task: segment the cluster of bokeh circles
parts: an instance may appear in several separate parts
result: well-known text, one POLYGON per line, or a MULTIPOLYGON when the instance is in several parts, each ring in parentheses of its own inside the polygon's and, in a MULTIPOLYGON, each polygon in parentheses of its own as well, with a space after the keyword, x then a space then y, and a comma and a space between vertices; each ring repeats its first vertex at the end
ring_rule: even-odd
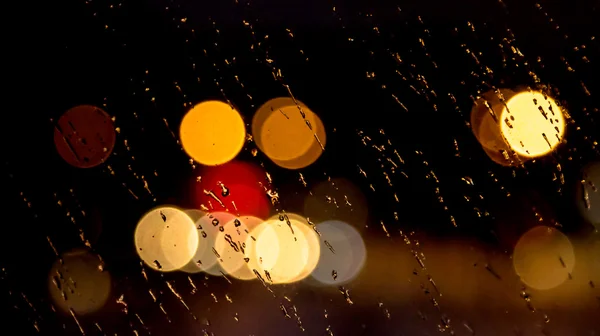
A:
MULTIPOLYGON (((300 169, 311 165, 319 158, 325 147, 326 141, 325 128, 321 120, 313 111, 300 101, 286 97, 271 99, 262 105, 255 113, 251 123, 251 134, 258 148, 278 166, 288 169, 300 169)), ((194 161, 207 166, 217 166, 228 162, 235 158, 243 148, 247 138, 246 125, 240 113, 232 106, 224 102, 214 100, 199 103, 186 113, 180 125, 180 140, 185 151, 194 161)), ((89 105, 81 105, 72 108, 63 114, 55 124, 54 142, 58 153, 67 163, 78 168, 92 168, 104 163, 110 156, 115 146, 116 134, 113 118, 101 108, 89 105)))
POLYGON ((566 123, 563 109, 558 105, 557 101, 543 91, 534 91, 530 89, 502 89, 489 91, 477 99, 471 112, 471 124, 473 132, 486 153, 494 162, 506 166, 517 166, 529 160, 549 155, 557 146, 563 142, 566 123))
MULTIPOLYGON (((553 98, 541 91, 534 91, 530 89, 514 89, 503 88, 485 93, 475 101, 471 114, 471 126, 475 136, 490 159, 503 166, 518 166, 529 160, 543 157, 552 153, 563 140, 566 122, 562 109, 553 98)), ((573 248, 568 238, 559 231, 551 227, 536 226, 523 234, 515 244, 513 252, 513 267, 523 282, 534 288, 543 290, 556 287, 566 280, 569 273, 573 270, 574 258, 573 248), (564 267, 558 262, 557 256, 561 256, 564 267)))
MULTIPOLYGON (((475 101, 471 114, 471 125, 475 136, 488 156, 496 163, 507 166, 519 165, 526 161, 548 155, 564 141, 566 121, 563 109, 556 100, 543 91, 534 91, 530 89, 512 89, 504 88, 485 93, 475 101)), ((313 164, 320 156, 326 146, 326 133, 322 121, 311 109, 301 102, 291 98, 281 97, 268 100, 254 114, 251 124, 251 136, 258 148, 275 164, 285 169, 301 169, 313 164)), ((243 148, 248 136, 244 119, 234 107, 222 101, 205 101, 194 106, 184 117, 180 126, 180 140, 185 151, 194 161, 207 166, 218 166, 233 160, 243 148)), ((64 160, 75 167, 84 168, 95 167, 108 159, 115 145, 116 135, 111 117, 103 109, 83 104, 69 110, 56 122, 54 139, 57 151, 64 160)))
MULTIPOLYGON (((196 105, 184 116, 180 128, 181 143, 186 153, 195 161, 205 166, 197 185, 196 199, 197 209, 182 210, 175 207, 159 207, 146 214, 138 224, 135 240, 138 255, 152 268, 159 271, 171 271, 178 270, 191 273, 203 272, 214 275, 228 275, 241 280, 258 279, 275 284, 284 284, 302 280, 310 275, 323 283, 330 283, 331 277, 338 283, 344 283, 355 277, 364 261, 365 249, 360 236, 348 223, 333 221, 323 221, 316 224, 298 214, 281 212, 272 216, 271 208, 279 196, 271 188, 263 170, 246 162, 232 161, 242 149, 248 137, 242 115, 231 106, 221 101, 207 101, 196 105), (322 257, 333 251, 331 240, 354 241, 358 235, 359 244, 355 246, 360 252, 354 262, 337 271, 332 258, 322 257)), ((313 164, 323 152, 326 142, 325 128, 320 118, 305 104, 292 98, 281 97, 266 101, 254 114, 251 124, 251 137, 262 153, 278 166, 287 169, 301 169, 313 164)))
MULTIPOLYGON (((291 98, 276 98, 268 101, 259 108, 255 113, 251 123, 252 135, 257 146, 266 156, 278 166, 288 169, 298 169, 306 167, 315 162, 320 156, 325 147, 326 135, 324 126, 320 118, 301 102, 291 98)), ((221 101, 207 101, 196 105, 185 115, 180 126, 180 132, 181 144, 188 155, 197 162, 201 164, 211 166, 224 164, 235 158, 242 149, 245 143, 247 135, 243 118, 235 108, 221 101)))
MULTIPOLYGON (((159 206, 145 213, 138 222, 134 236, 135 251, 147 266, 158 272, 204 273, 216 276, 227 276, 241 280, 257 279, 269 284, 289 284, 307 279, 322 285, 340 285, 353 280, 363 268, 366 258, 365 244, 357 227, 367 222, 367 205, 363 194, 348 181, 338 180, 316 185, 304 201, 304 214, 274 210, 279 197, 264 169, 252 163, 235 159, 250 139, 266 157, 281 168, 295 170, 304 168, 316 162, 326 147, 326 134, 323 122, 308 106, 292 98, 275 98, 264 103, 254 114, 251 123, 247 123, 235 108, 223 101, 204 101, 191 108, 182 119, 179 133, 182 147, 189 157, 201 165, 201 175, 194 181, 193 208, 185 209, 172 205, 159 206), (334 210, 345 206, 350 209, 347 216, 334 210)), ((565 140, 566 112, 551 96, 542 91, 503 88, 485 93, 475 101, 471 114, 471 126, 475 137, 491 160, 503 166, 521 166, 526 161, 550 155, 565 140)), ((535 225, 515 242, 512 257, 513 268, 522 281, 533 289, 546 290, 557 287, 569 277, 575 266, 575 251, 568 237, 555 228, 535 225)), ((116 140, 114 119, 100 108, 84 105, 69 109, 55 124, 54 140, 58 154, 69 164, 78 168, 93 168, 109 159, 116 140)), ((88 251, 75 250, 62 256, 62 260, 73 260, 69 263, 57 262, 51 272, 51 293, 56 302, 65 302, 70 286, 66 276, 97 285, 85 295, 80 294, 66 306, 81 315, 98 308, 110 289, 110 276, 102 270, 102 259, 88 251)), ((578 205, 583 218, 598 227, 600 223, 600 197, 595 184, 600 178, 600 163, 592 163, 583 169, 582 183, 577 185, 578 205)))
MULTIPOLYGON (((194 183, 193 204, 198 205, 192 210, 168 205, 160 206, 146 213, 138 222, 134 238, 136 250, 141 259, 154 270, 164 272, 178 271, 190 273, 204 272, 215 276, 226 275, 242 280, 261 279, 269 283, 282 284, 303 280, 309 276, 322 284, 342 284, 351 280, 359 273, 365 260, 366 250, 361 236, 352 225, 317 214, 318 223, 298 214, 281 212, 274 214, 273 206, 279 196, 271 187, 263 168, 248 162, 234 160, 250 138, 259 150, 277 166, 287 169, 302 169, 312 164, 321 156, 326 144, 326 133, 322 120, 308 107, 297 99, 280 97, 265 102, 255 113, 250 124, 246 124, 242 116, 233 106, 221 101, 204 101, 191 108, 182 119, 179 130, 181 145, 190 158, 202 165, 202 172, 194 183)), ((100 165, 110 158, 116 139, 114 120, 100 108, 85 105, 71 108, 55 124, 55 145, 60 156, 69 164, 78 168, 90 168, 100 165)), ((307 203, 308 212, 321 210, 310 199, 307 203)))
MULTIPOLYGON (((140 258, 152 269, 162 272, 180 271, 190 273, 202 272, 216 276, 226 275, 241 280, 259 279, 269 284, 289 284, 309 277, 319 284, 344 284, 356 277, 362 268, 366 257, 366 249, 362 237, 343 215, 328 212, 327 207, 320 206, 312 200, 320 196, 325 203, 322 189, 332 185, 331 180, 316 185, 304 201, 304 213, 314 215, 315 222, 303 215, 281 211, 274 214, 273 205, 276 201, 269 192, 271 187, 266 180, 264 171, 258 166, 247 162, 234 160, 219 166, 203 167, 201 180, 195 181, 196 189, 193 202, 199 206, 194 209, 183 209, 173 206, 160 206, 146 213, 139 221, 135 233, 135 245, 140 258)), ((357 207, 348 208, 358 220, 365 220, 366 216, 360 208, 366 208, 365 200, 356 193, 348 193, 357 207)), ((348 181, 336 179, 343 192, 354 190, 348 181)))
POLYGON ((241 280, 259 279, 269 284, 287 284, 299 281, 311 276, 315 280, 324 284, 343 284, 353 279, 361 269, 365 259, 366 250, 359 232, 348 224, 337 220, 326 221, 315 225, 300 215, 290 213, 280 214, 264 219, 253 216, 236 216, 228 212, 220 211, 207 213, 197 209, 185 210, 170 206, 161 206, 150 211, 140 220, 135 235, 135 245, 142 260, 152 269, 163 272, 180 271, 191 273, 203 272, 216 276, 226 275, 241 280))

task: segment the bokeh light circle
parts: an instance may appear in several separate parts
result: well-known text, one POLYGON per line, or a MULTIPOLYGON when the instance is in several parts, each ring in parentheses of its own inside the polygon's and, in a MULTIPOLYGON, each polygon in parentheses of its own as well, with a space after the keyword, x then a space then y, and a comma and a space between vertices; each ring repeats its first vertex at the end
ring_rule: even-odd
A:
POLYGON ((318 264, 312 273, 312 277, 319 282, 328 285, 341 285, 349 282, 355 278, 362 269, 366 260, 366 248, 363 239, 357 230, 348 224, 341 221, 332 220, 317 224, 317 229, 320 233, 320 258, 318 264))
POLYGON ((265 189, 270 188, 264 171, 258 166, 248 162, 234 160, 222 165, 213 167, 203 167, 200 173, 200 181, 193 182, 195 189, 195 201, 198 206, 213 211, 227 211, 233 214, 241 216, 253 216, 261 218, 266 218, 270 215, 271 207, 265 189))
POLYGON ((290 283, 296 281, 306 273, 306 269, 314 263, 314 258, 310 255, 316 251, 310 245, 311 239, 306 236, 302 226, 307 225, 305 220, 301 221, 302 216, 290 216, 290 214, 282 214, 271 218, 255 228, 246 241, 246 253, 249 260, 248 265, 252 271, 256 270, 264 279, 267 283, 280 284, 290 283))
POLYGON ((194 256, 198 248, 199 240, 193 220, 183 211, 177 208, 169 206, 161 206, 150 211, 140 219, 135 231, 135 244, 136 250, 141 259, 154 270, 165 272, 173 271, 181 268, 190 262, 194 256))
POLYGON ((547 154, 556 148, 561 142, 563 138, 565 129, 565 120, 562 109, 559 107, 554 99, 538 91, 524 91, 515 94, 506 101, 506 107, 502 109, 499 120, 501 131, 508 144, 518 155, 530 158, 540 157, 547 154))
POLYGON ((551 227, 543 226, 537 226, 523 234, 515 246, 513 253, 513 265, 516 273, 521 278, 522 282, 532 288, 540 290, 546 290, 554 288, 560 285, 566 280, 575 266, 575 255, 573 247, 569 239, 561 232, 551 227))
POLYGON ((49 273, 48 286, 49 293, 53 303, 65 313, 69 313, 70 308, 78 315, 84 315, 96 312, 104 306, 111 293, 112 282, 110 274, 104 268, 103 263, 98 256, 84 249, 76 249, 61 255, 62 260, 57 260, 52 267, 49 273))
POLYGON ((190 157, 199 163, 210 166, 223 164, 233 159, 241 150, 244 144, 246 136, 245 126, 242 118, 239 112, 226 103, 219 101, 207 101, 195 105, 184 117, 180 126, 180 137, 183 148, 190 157))
POLYGON ((269 100, 258 109, 253 118, 252 125, 252 131, 256 144, 262 152, 278 166, 289 169, 300 169, 308 166, 316 161, 320 156, 326 143, 326 134, 324 126, 320 118, 303 103, 288 97, 281 97, 269 100))
POLYGON ((91 168, 99 165, 103 163, 108 159, 114 148, 116 140, 116 134, 114 126, 110 116, 104 111, 98 107, 87 105, 80 105, 70 109, 61 116, 55 126, 54 135, 54 141, 57 152, 68 164, 78 168, 91 168))

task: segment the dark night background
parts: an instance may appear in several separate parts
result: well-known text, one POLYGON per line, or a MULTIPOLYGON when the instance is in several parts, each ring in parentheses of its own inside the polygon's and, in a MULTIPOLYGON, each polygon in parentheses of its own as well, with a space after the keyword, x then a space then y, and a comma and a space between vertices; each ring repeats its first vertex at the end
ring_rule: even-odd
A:
MULTIPOLYGON (((139 217, 161 203, 193 208, 190 186, 196 175, 176 140, 178 125, 191 104, 224 97, 219 88, 249 122, 258 107, 271 98, 289 95, 271 71, 280 68, 294 95, 319 115, 327 129, 327 149, 317 162, 302 171, 310 185, 332 177, 344 177, 358 186, 368 201, 368 228, 363 232, 370 258, 378 257, 373 273, 363 269, 357 286, 367 283, 383 269, 397 269, 404 284, 417 266, 399 234, 414 231, 426 241, 474 241, 491 255, 501 254, 535 221, 534 212, 540 213, 548 225, 560 224, 560 230, 570 237, 598 240, 596 231, 577 214, 575 188, 585 164, 597 160, 599 71, 600 52, 597 1, 540 1, 541 10, 534 1, 381 1, 372 3, 352 1, 198 1, 178 0, 126 1, 69 1, 24 4, 7 14, 16 20, 3 54, 8 55, 4 117, 2 175, 4 229, 0 265, 5 271, 0 297, 4 335, 34 334, 33 321, 39 321, 41 334, 79 334, 72 319, 49 310, 46 277, 55 257, 45 237, 50 237, 59 252, 81 246, 76 228, 65 215, 65 207, 71 210, 112 274, 114 299, 123 293, 129 305, 127 314, 112 299, 94 319, 83 321, 92 336, 94 320, 109 334, 148 334, 202 335, 203 330, 216 334, 275 335, 300 333, 295 321, 284 318, 279 310, 280 298, 273 298, 258 282, 228 283, 216 277, 195 276, 220 298, 217 305, 208 294, 190 300, 199 322, 194 320, 165 289, 165 280, 173 280, 186 293, 186 274, 150 274, 151 285, 165 294, 160 297, 173 322, 169 324, 147 294, 131 238, 139 217), (550 156, 525 163, 525 167, 502 167, 489 160, 468 126, 473 97, 494 87, 535 85, 530 70, 554 90, 572 117, 566 129, 567 142, 550 156), (87 170, 70 167, 55 153, 52 122, 68 109, 79 104, 97 105, 113 115, 120 130, 113 155, 104 165, 87 170), (381 159, 396 148, 405 162, 392 178, 393 188, 384 179, 381 159), (232 327, 234 314, 253 319, 243 332, 232 327), (359 130, 376 144, 389 146, 385 154, 362 144, 359 130), (145 176, 154 195, 147 194, 132 172, 145 176), (378 223, 384 221, 393 238, 387 238, 378 223), (224 292, 234 298, 232 305, 224 300, 224 292), (511 45, 521 50, 523 57, 512 53, 511 45), (564 173, 564 185, 552 178, 564 173), (433 191, 439 186, 443 203, 433 191), (591 95, 581 90, 583 81, 591 95), (380 250, 370 253, 370 243, 380 250), (135 313, 146 322, 141 327, 135 313), (110 176, 106 164, 116 172, 110 176), (23 292, 34 308, 23 300, 23 292), (428 89, 418 77, 426 78, 428 89), (366 179, 357 166, 369 174, 366 179)), ((541 312, 531 313, 519 295, 519 285, 507 285, 506 301, 523 303, 505 316, 500 304, 442 302, 443 313, 436 312, 416 284, 405 303, 385 287, 357 290, 350 307, 335 288, 322 290, 296 283, 277 291, 291 294, 308 335, 325 335, 328 324, 336 335, 432 335, 439 332, 440 314, 450 316, 456 335, 470 335, 462 324, 466 319, 479 335, 504 335, 519 331, 524 335, 600 335, 598 299, 595 310, 554 306, 543 310, 553 321, 545 326, 541 312), (392 319, 386 319, 378 302, 391 311, 392 319)), ((298 173, 276 167, 265 156, 252 157, 249 144, 237 158, 263 164, 273 177, 287 211, 301 213, 306 190, 298 181, 298 173)), ((484 273, 438 273, 438 284, 445 278, 484 278, 484 273)), ((589 288, 589 298, 600 298, 598 278, 596 287, 589 288)))

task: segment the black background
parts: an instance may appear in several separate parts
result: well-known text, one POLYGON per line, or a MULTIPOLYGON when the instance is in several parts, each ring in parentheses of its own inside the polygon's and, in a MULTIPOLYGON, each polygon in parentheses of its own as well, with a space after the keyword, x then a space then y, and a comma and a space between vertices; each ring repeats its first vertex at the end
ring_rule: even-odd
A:
MULTIPOLYGON (((59 199, 74 213, 80 207, 89 215, 77 221, 94 241, 94 248, 105 259, 120 291, 128 293, 136 312, 158 315, 157 309, 148 309, 138 289, 140 269, 131 238, 138 219, 151 207, 167 203, 190 208, 189 187, 195 176, 185 155, 165 125, 163 117, 175 133, 187 108, 183 104, 223 98, 215 79, 249 124, 255 109, 271 98, 288 95, 283 85, 272 78, 272 64, 281 70, 294 95, 319 115, 328 129, 327 149, 318 162, 302 171, 309 182, 325 180, 325 176, 344 177, 358 185, 369 200, 370 224, 385 220, 391 230, 418 230, 441 238, 472 237, 501 250, 507 249, 498 232, 499 223, 530 216, 535 207, 571 235, 588 235, 594 228, 576 215, 574 187, 581 178, 580 167, 598 158, 592 142, 597 138, 599 33, 597 2, 542 1, 542 11, 531 1, 441 1, 346 3, 314 0, 235 2, 161 1, 69 1, 25 5, 8 13, 14 20, 3 54, 8 55, 3 132, 3 238, 0 260, 10 275, 4 283, 8 290, 26 293, 34 302, 46 302, 46 276, 55 258, 45 238, 50 237, 60 252, 81 245, 76 229, 56 204, 59 199), (534 84, 528 70, 533 70, 543 83, 559 91, 558 96, 573 118, 567 129, 567 141, 552 156, 526 163, 525 169, 501 167, 488 159, 467 125, 474 95, 495 88, 534 84), (85 170, 70 167, 57 155, 52 138, 54 120, 71 107, 81 104, 103 106, 121 128, 114 154, 107 163, 117 172, 114 178, 102 167, 85 170), (381 146, 389 139, 406 162, 401 168, 409 178, 394 175, 394 188, 387 188, 378 159, 380 154, 361 144, 360 130, 381 146), (509 49, 498 46, 511 37, 525 57, 514 60, 509 49), (143 186, 128 171, 128 165, 148 180, 154 196, 144 193, 143 186), (437 96, 429 100, 419 82, 411 76, 423 75, 437 96), (493 76, 486 76, 464 48, 477 52, 481 64, 493 69, 493 76), (437 176, 445 204, 439 203, 430 169, 437 176), (551 179, 561 164, 565 186, 551 179), (485 199, 466 203, 463 194, 474 199, 481 193, 485 199), (389 54, 399 52, 404 63, 398 64, 389 54), (561 57, 565 57, 576 72, 568 72, 561 57), (357 165, 369 173, 369 180, 359 175, 357 165), (579 82, 584 81, 592 95, 587 97, 579 82), (400 211, 401 221, 391 221, 393 212, 400 211), (472 177, 475 186, 467 185, 461 177, 472 177), (123 182, 139 196, 137 200, 130 195, 123 182), (449 213, 457 220, 457 229, 449 221, 449 213), (392 199, 393 192, 401 198, 398 206, 392 199), (234 75, 238 75, 246 89, 235 82, 234 75), (489 214, 479 217, 473 207, 489 214), (128 152, 122 141, 126 139, 132 150, 128 152), (455 105, 448 96, 449 92, 457 99, 455 105), (406 111, 391 95, 398 96, 406 111), (256 36, 244 23, 249 21, 256 36), (550 23, 544 12, 556 20, 550 23), (185 98, 174 85, 180 85, 185 98)), ((239 157, 254 162, 262 161, 282 191, 282 202, 291 212, 302 212, 292 200, 295 193, 305 193, 296 173, 277 168, 264 157, 252 158, 249 145, 239 157)), ((31 313, 13 309, 15 294, 2 299, 11 335, 31 333, 31 313)), ((50 334, 61 331, 61 323, 40 303, 43 331, 50 334)), ((183 312, 170 325, 156 328, 163 331, 192 322, 183 312)), ((383 239, 384 233, 373 228, 368 234, 383 239)), ((115 330, 127 329, 126 322, 115 322, 115 330)), ((515 224, 514 232, 523 232, 526 227, 515 224)), ((306 293, 304 300, 318 300, 306 293)))

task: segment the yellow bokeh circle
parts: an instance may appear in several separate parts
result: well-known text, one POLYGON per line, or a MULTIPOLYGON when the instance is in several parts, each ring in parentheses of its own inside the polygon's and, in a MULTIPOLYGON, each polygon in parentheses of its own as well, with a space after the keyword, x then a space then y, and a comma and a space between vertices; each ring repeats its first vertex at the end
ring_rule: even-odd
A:
POLYGON ((223 164, 233 159, 242 150, 246 136, 245 126, 242 118, 238 111, 226 103, 219 101, 207 101, 195 105, 184 117, 180 126, 180 135, 181 143, 186 153, 193 159, 199 163, 212 166, 223 164))
POLYGON ((256 143, 260 150, 276 164, 281 167, 289 169, 301 169, 315 162, 320 156, 326 144, 326 133, 323 123, 319 117, 302 102, 286 97, 270 99, 258 109, 253 118, 252 125, 252 132, 256 143))
POLYGON ((53 302, 63 313, 68 313, 71 309, 75 314, 82 315, 91 314, 103 308, 111 294, 112 283, 110 274, 104 269, 104 265, 99 256, 83 249, 76 249, 63 254, 60 259, 55 262, 49 274, 48 283, 49 294, 53 302))
POLYGON ((193 220, 183 211, 177 208, 169 206, 161 206, 150 211, 140 219, 136 228, 134 236, 136 250, 140 258, 149 266, 155 270, 166 272, 177 270, 183 267, 191 261, 195 254, 198 248, 199 240, 196 227, 193 220))
POLYGON ((554 288, 560 285, 567 280, 569 275, 573 270, 575 266, 575 255, 574 250, 569 238, 555 228, 544 226, 536 226, 521 236, 514 249, 513 254, 513 264, 515 271, 520 278, 522 282, 532 288, 540 290, 546 290, 554 288))
POLYGON ((306 228, 302 228, 308 224, 300 220, 301 216, 292 216, 286 215, 283 219, 278 216, 274 217, 259 225, 252 231, 245 244, 245 250, 248 261, 248 266, 252 271, 256 271, 267 283, 282 284, 298 281, 310 274, 318 262, 319 248, 318 241, 306 228))
POLYGON ((538 91, 524 91, 516 94, 506 101, 506 105, 502 110, 499 121, 501 132, 509 146, 519 155, 528 158, 533 158, 545 155, 555 149, 561 142, 564 136, 565 128, 565 119, 562 111, 554 99, 538 91))

